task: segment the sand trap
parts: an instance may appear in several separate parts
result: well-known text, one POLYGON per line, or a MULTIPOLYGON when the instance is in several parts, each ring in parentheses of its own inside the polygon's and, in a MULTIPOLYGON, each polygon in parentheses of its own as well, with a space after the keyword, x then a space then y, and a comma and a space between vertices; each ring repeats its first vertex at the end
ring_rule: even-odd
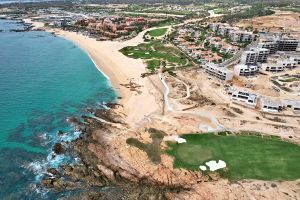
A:
POLYGON ((179 137, 180 136, 174 135, 170 135, 172 136, 166 136, 162 139, 165 141, 172 141, 172 142, 176 141, 178 143, 184 143, 188 142, 184 139, 179 137))
POLYGON ((144 53, 147 55, 151 53, 149 52, 144 53))
POLYGON ((218 162, 213 160, 210 161, 205 163, 208 167, 209 167, 210 171, 215 171, 219 169, 224 168, 226 167, 226 163, 224 161, 220 160, 218 162))
POLYGON ((133 50, 137 51, 140 49, 136 48, 133 50))
POLYGON ((178 143, 186 143, 187 142, 186 139, 181 138, 179 137, 175 137, 175 141, 178 143))
POLYGON ((207 170, 207 167, 203 165, 201 165, 199 166, 200 170, 205 171, 207 170))
POLYGON ((129 53, 128 56, 130 56, 134 54, 135 53, 129 53))

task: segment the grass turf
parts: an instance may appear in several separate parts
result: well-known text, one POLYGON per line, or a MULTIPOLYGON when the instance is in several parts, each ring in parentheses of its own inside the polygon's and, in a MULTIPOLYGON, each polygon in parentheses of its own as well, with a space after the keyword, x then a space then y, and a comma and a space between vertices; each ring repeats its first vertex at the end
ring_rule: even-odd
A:
POLYGON ((149 35, 152 37, 157 37, 162 36, 167 32, 167 28, 158 28, 160 29, 156 29, 149 31, 149 35))
POLYGON ((151 71, 156 71, 154 70, 160 67, 160 62, 161 64, 160 60, 152 59, 153 60, 147 60, 146 62, 147 64, 147 68, 151 71))
POLYGON ((131 58, 137 59, 141 58, 147 60, 147 68, 151 70, 152 71, 159 67, 161 65, 160 64, 159 60, 163 60, 167 62, 169 65, 174 64, 180 66, 182 66, 186 64, 186 58, 178 49, 171 47, 164 46, 159 40, 155 40, 148 43, 143 43, 137 46, 131 46, 125 47, 119 51, 123 53, 123 54, 131 58))
POLYGON ((276 137, 270 137, 264 138, 260 136, 240 135, 227 135, 227 136, 211 134, 189 134, 181 136, 187 140, 187 143, 179 144, 169 143, 169 148, 166 153, 175 157, 174 166, 193 170, 199 170, 199 166, 210 160, 223 160, 226 162, 228 170, 219 170, 220 174, 224 177, 234 180, 247 179, 272 180, 294 180, 300 178, 300 146, 290 143, 282 141, 276 137))

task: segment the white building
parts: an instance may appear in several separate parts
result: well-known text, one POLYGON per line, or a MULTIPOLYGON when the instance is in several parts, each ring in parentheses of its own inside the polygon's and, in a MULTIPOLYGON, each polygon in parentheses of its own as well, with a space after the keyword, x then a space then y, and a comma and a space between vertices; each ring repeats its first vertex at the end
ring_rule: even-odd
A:
POLYGON ((232 80, 233 76, 233 72, 224 67, 220 67, 215 64, 211 63, 207 63, 204 67, 205 70, 208 74, 224 81, 228 81, 232 80))
POLYGON ((241 33, 240 31, 240 40, 244 42, 248 41, 252 41, 253 39, 253 33, 251 32, 246 31, 242 31, 241 33))
POLYGON ((259 72, 259 67, 255 65, 247 65, 243 64, 239 64, 234 67, 234 75, 237 76, 253 76, 259 72))
POLYGON ((296 51, 299 44, 299 40, 294 38, 281 38, 281 39, 277 41, 278 45, 278 51, 296 51))
POLYGON ((257 105, 257 95, 252 93, 250 93, 243 91, 234 91, 232 94, 231 98, 232 100, 244 103, 249 106, 254 107, 257 105))
POLYGON ((264 42, 258 43, 257 47, 260 48, 270 49, 269 50, 269 54, 273 54, 277 52, 278 48, 278 43, 275 41, 271 42, 264 42))
POLYGON ((257 53, 253 51, 244 51, 241 57, 241 63, 244 64, 255 64, 257 60, 257 53))
POLYGON ((295 62, 293 58, 288 58, 290 59, 277 60, 277 64, 280 66, 283 66, 285 68, 292 69, 296 68, 298 63, 296 61, 295 62))
POLYGON ((292 111, 296 114, 300 114, 300 101, 298 100, 283 100, 284 105, 288 108, 292 109, 292 111))
POLYGON ((231 40, 236 42, 240 41, 245 42, 254 40, 253 39, 253 34, 252 32, 244 31, 236 29, 231 29, 230 31, 229 29, 228 36, 229 36, 231 40))
POLYGON ((261 100, 261 110, 265 112, 277 113, 283 110, 284 106, 283 102, 279 99, 272 99, 264 97, 261 100))
POLYGON ((294 61, 299 65, 300 63, 300 56, 294 56, 289 58, 294 61))
POLYGON ((270 52, 270 50, 265 48, 251 48, 250 50, 256 53, 256 62, 264 63, 267 62, 267 59, 270 52))
POLYGON ((262 70, 264 71, 271 72, 275 73, 284 71, 284 67, 280 65, 279 65, 276 63, 263 63, 261 66, 262 70))
POLYGON ((215 32, 218 31, 219 27, 223 24, 221 23, 211 23, 209 26, 210 29, 215 32))

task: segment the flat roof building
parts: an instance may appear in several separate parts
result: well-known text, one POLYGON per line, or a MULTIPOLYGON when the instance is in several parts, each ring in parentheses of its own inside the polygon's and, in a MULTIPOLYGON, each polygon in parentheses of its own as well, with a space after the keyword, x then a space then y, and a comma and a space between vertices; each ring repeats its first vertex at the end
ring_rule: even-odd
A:
POLYGON ((234 67, 234 75, 237 76, 253 76, 259 72, 259 67, 255 65, 247 65, 243 64, 239 64, 234 67))
POLYGON ((257 53, 253 51, 244 51, 242 54, 241 59, 241 63, 244 64, 248 65, 249 64, 255 64, 257 60, 256 61, 257 57, 257 53))
POLYGON ((266 63, 262 64, 262 67, 261 67, 263 71, 271 72, 276 73, 284 71, 284 67, 280 65, 279 65, 276 63, 266 63))
POLYGON ((299 40, 290 38, 283 38, 277 41, 278 45, 278 51, 296 51, 298 47, 299 43, 299 40))
POLYGON ((232 100, 244 103, 249 106, 254 107, 257 105, 257 95, 255 94, 244 91, 238 91, 238 90, 233 92, 231 98, 232 100))
POLYGON ((265 63, 267 62, 267 59, 269 55, 270 51, 269 49, 263 48, 251 48, 251 52, 252 51, 256 53, 256 62, 265 63))
POLYGON ((231 81, 233 77, 233 71, 231 71, 224 67, 220 67, 215 64, 211 63, 207 63, 204 67, 206 73, 207 73, 212 76, 216 77, 221 80, 226 81, 231 81))
POLYGON ((265 112, 269 112, 274 113, 275 111, 275 113, 279 112, 283 110, 284 106, 283 102, 279 99, 274 99, 263 97, 261 100, 261 110, 265 112))

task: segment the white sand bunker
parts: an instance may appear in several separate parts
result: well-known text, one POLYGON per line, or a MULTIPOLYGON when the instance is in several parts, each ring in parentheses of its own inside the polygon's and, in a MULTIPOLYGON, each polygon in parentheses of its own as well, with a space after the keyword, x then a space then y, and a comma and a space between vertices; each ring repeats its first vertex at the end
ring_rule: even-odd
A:
POLYGON ((226 167, 226 163, 224 161, 220 160, 218 162, 213 160, 210 161, 205 163, 208 167, 209 167, 210 171, 215 171, 219 169, 225 168, 226 167))
POLYGON ((134 54, 135 53, 129 53, 128 55, 130 56, 134 54))
POLYGON ((137 51, 140 49, 136 48, 133 50, 137 51))
POLYGON ((181 138, 177 136, 176 138, 175 136, 175 141, 178 143, 186 143, 187 142, 186 139, 181 138))
POLYGON ((150 52, 145 52, 146 55, 150 54, 150 52))
POLYGON ((186 139, 180 138, 180 137, 176 135, 172 135, 170 136, 166 136, 162 139, 165 141, 173 141, 171 142, 176 141, 178 143, 186 143, 187 142, 186 139))
POLYGON ((200 170, 205 171, 207 170, 207 167, 203 165, 200 165, 199 169, 200 167, 200 170))

